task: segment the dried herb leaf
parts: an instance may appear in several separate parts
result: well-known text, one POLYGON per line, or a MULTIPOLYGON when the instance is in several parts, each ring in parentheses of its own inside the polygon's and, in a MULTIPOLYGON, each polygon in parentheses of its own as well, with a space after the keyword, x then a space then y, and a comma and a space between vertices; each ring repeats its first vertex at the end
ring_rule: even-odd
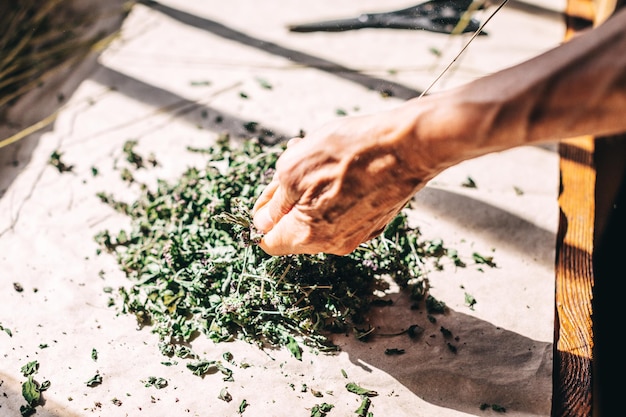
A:
POLYGON ((145 387, 154 387, 157 389, 161 389, 167 387, 168 383, 166 379, 161 377, 150 376, 146 381, 143 381, 145 387))
POLYGON ((4 331, 9 337, 12 337, 12 331, 8 328, 4 327, 1 323, 0 326, 0 331, 4 331))
POLYGON ((22 385, 22 394, 29 406, 34 407, 40 402, 41 396, 39 386, 35 380, 34 380, 32 375, 29 375, 27 380, 22 385))
POLYGON ((495 267, 497 266, 493 261, 493 256, 485 256, 481 255, 478 253, 474 252, 472 255, 473 260, 478 264, 485 264, 491 267, 495 267))
POLYGON ((358 417, 366 417, 368 416, 368 412, 371 404, 371 399, 366 396, 362 396, 362 401, 359 407, 355 412, 358 417))
POLYGON ((477 305, 477 300, 470 294, 466 292, 464 294, 465 298, 465 302, 467 306, 468 305, 470 309, 474 310, 474 307, 476 303, 477 305))
POLYGON ((222 388, 218 396, 218 399, 228 402, 232 401, 232 395, 228 392, 226 388, 222 388))
POLYGON ((310 417, 325 417, 329 411, 330 412, 334 406, 334 405, 326 403, 321 403, 323 404, 314 405, 316 406, 312 407, 310 417))
POLYGON ((350 392, 359 395, 361 395, 369 397, 377 396, 378 394, 376 391, 368 389, 361 387, 357 384, 352 382, 347 384, 346 385, 346 389, 350 392))
POLYGON ((240 404, 238 408, 238 412, 239 414, 243 414, 243 413, 249 405, 246 399, 243 399, 240 404))
POLYGON ((97 373, 85 383, 88 387, 94 387, 100 385, 102 382, 102 376, 98 373, 97 373))
POLYGON ((22 366, 20 370, 23 376, 27 377, 36 373, 37 373, 38 369, 39 369, 39 365, 38 361, 34 360, 35 361, 28 362, 26 365, 22 366))

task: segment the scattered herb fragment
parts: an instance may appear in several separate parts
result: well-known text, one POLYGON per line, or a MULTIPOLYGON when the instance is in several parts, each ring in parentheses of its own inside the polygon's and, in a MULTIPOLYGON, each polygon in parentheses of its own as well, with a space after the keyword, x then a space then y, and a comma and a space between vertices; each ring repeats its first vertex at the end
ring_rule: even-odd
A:
POLYGON ((18 292, 23 292, 24 288, 23 287, 20 283, 16 282, 14 282, 13 285, 15 291, 18 292))
POLYGON ((252 133, 256 132, 258 126, 258 122, 252 121, 251 121, 244 123, 243 126, 246 131, 250 133, 252 133))
POLYGON ((258 83, 262 88, 271 90, 273 88, 271 84, 266 80, 262 78, 258 78, 257 76, 256 80, 258 83))
POLYGON ((442 56, 442 52, 439 48, 435 47, 429 47, 429 52, 434 55, 438 57, 440 57, 442 56))
POLYGON ((32 375, 30 375, 27 380, 27 381, 22 384, 22 394, 24 398, 31 407, 33 407, 39 403, 40 397, 40 393, 39 386, 34 379, 32 375))
POLYGON ((38 369, 39 369, 39 365, 38 361, 34 360, 36 361, 31 361, 26 364, 26 365, 22 366, 20 370, 23 376, 27 377, 36 373, 37 373, 38 369))
POLYGON ((134 167, 138 169, 144 167, 144 160, 142 156, 135 151, 135 148, 138 143, 138 140, 129 139, 124 143, 123 148, 123 152, 126 157, 126 161, 130 163, 134 167))
POLYGON ((392 348, 388 348, 383 352, 387 355, 400 355, 405 353, 405 351, 404 349, 392 348))
POLYGON ((470 294, 466 292, 465 293, 465 301, 466 305, 468 305, 471 310, 474 310, 474 306, 477 304, 477 300, 470 294))
POLYGON ((311 388, 310 391, 313 396, 316 397, 320 398, 323 397, 323 393, 317 390, 311 388))
POLYGON ((217 398, 223 401, 228 402, 232 401, 232 396, 228 391, 226 388, 222 388, 217 398))
POLYGON ((485 411, 483 410, 491 409, 496 412, 504 413, 506 412, 506 408, 497 404, 481 403, 480 408, 480 410, 485 411))
POLYGON ((440 331, 444 337, 445 338, 451 338, 452 336, 452 332, 448 329, 442 326, 440 327, 440 331))
POLYGON ((9 328, 5 327, 1 324, 0 325, 0 331, 4 331, 9 337, 12 337, 12 332, 9 328))
POLYGON ((493 261, 493 256, 485 256, 481 255, 478 253, 474 252, 472 255, 473 260, 478 264, 485 264, 491 267, 495 267, 497 266, 493 261))
POLYGON ((477 184, 476 183, 472 178, 468 176, 465 181, 461 184, 463 187, 470 188, 477 188, 477 184))
POLYGON ((361 387, 355 383, 349 383, 347 384, 346 385, 346 389, 350 392, 359 395, 361 395, 369 397, 377 396, 378 394, 376 391, 368 389, 361 387))
POLYGON ((48 163, 57 169, 59 173, 68 172, 72 171, 74 166, 65 164, 61 159, 64 153, 60 153, 57 149, 51 153, 49 158, 48 163))
POLYGON ((362 396, 362 400, 360 405, 358 409, 354 411, 358 417, 367 417, 369 413, 368 412, 371 405, 371 401, 369 397, 365 396, 362 396))
POLYGON ((93 361, 97 361, 98 359, 98 351, 94 348, 92 348, 91 354, 91 358, 93 361))
POLYGON ((36 412, 35 407, 41 403, 41 393, 49 388, 51 384, 48 380, 40 384, 34 379, 34 374, 39 370, 39 365, 37 361, 31 361, 21 368, 22 374, 28 379, 22 383, 22 395, 27 404, 20 406, 20 412, 22 416, 30 416, 36 412))
POLYGON ((216 372, 217 370, 216 361, 206 361, 202 361, 192 362, 187 364, 186 367, 191 370, 194 375, 202 377, 207 374, 216 372))
POLYGON ((420 335, 424 332, 424 330, 421 326, 417 325, 410 325, 406 332, 408 336, 413 339, 420 335))
POLYGON ((239 414, 243 414, 243 413, 249 405, 246 399, 243 399, 240 404, 238 408, 238 412, 239 414))
POLYGON ((319 404, 312 407, 310 417, 325 417, 329 411, 330 412, 334 406, 335 405, 329 404, 324 402, 324 403, 319 404))
POLYGON ((293 337, 289 336, 287 338, 287 342, 286 346, 287 348, 297 360, 302 360, 302 349, 295 339, 293 337))
POLYGON ((144 382, 144 387, 154 387, 157 389, 162 389, 168 386, 168 382, 165 378, 159 377, 151 376, 145 381, 141 381, 144 382))
POLYGON ((506 412, 506 408, 497 404, 492 404, 491 407, 493 411, 499 412, 503 413, 506 412))
POLYGON ((446 308, 446 304, 442 301, 440 301, 435 298, 431 295, 428 295, 426 299, 426 308, 429 314, 441 314, 445 313, 446 308))
POLYGON ((85 383, 88 387, 94 387, 100 385, 102 382, 102 376, 98 373, 97 373, 85 383))

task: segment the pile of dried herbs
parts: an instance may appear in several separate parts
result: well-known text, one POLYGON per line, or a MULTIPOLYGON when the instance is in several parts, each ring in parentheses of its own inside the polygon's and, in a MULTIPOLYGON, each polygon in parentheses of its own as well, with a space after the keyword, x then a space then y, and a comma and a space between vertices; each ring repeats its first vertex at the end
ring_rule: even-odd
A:
MULTIPOLYGON (((349 331, 361 322, 375 296, 374 291, 386 277, 394 280, 418 299, 426 295, 428 284, 422 273, 423 263, 429 258, 436 264, 446 251, 440 242, 420 241, 420 231, 408 226, 405 214, 400 214, 379 237, 361 246, 347 257, 327 254, 269 257, 254 242, 257 237, 251 225, 248 211, 272 176, 275 162, 284 148, 278 145, 270 147, 253 140, 234 146, 225 135, 210 148, 189 150, 208 154, 209 161, 203 169, 190 168, 174 183, 159 180, 155 190, 143 185, 139 199, 130 204, 119 201, 109 194, 98 194, 102 200, 130 217, 132 228, 117 232, 103 231, 95 237, 103 249, 116 255, 120 266, 132 283, 128 287, 118 289, 123 301, 120 311, 134 314, 140 326, 150 326, 160 337, 162 354, 182 356, 189 342, 199 335, 205 335, 217 342, 238 338, 257 344, 287 347, 297 358, 301 358, 302 344, 322 350, 334 348, 327 340, 328 333, 349 331)), ((143 158, 134 151, 134 142, 129 142, 125 148, 127 160, 139 168, 146 165, 135 163, 143 158)), ((126 172, 126 181, 134 181, 126 172)))

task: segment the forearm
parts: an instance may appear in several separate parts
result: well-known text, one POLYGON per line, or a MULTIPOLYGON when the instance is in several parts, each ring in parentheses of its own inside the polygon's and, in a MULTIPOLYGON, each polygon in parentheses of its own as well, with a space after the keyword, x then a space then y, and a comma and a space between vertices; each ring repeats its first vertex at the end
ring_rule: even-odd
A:
POLYGON ((440 167, 453 164, 472 157, 521 145, 560 139, 587 134, 596 135, 607 135, 626 131, 626 9, 600 27, 538 57, 513 67, 477 80, 459 88, 408 102, 401 111, 410 113, 411 109, 420 109, 415 121, 414 137, 410 139, 420 152, 429 151, 430 159, 440 167))

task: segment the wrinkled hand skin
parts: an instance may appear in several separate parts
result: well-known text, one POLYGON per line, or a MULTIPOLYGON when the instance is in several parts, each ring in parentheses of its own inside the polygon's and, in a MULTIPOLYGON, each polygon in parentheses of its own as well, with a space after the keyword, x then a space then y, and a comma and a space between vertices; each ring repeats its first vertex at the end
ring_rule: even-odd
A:
POLYGON ((342 118, 325 126, 303 139, 292 139, 278 161, 274 178, 261 195, 253 209, 255 227, 266 234, 259 245, 270 255, 322 252, 343 255, 350 253, 361 243, 377 236, 433 174, 424 164, 406 158, 408 152, 404 149, 408 144, 412 126, 390 114, 342 118))
POLYGON ((301 139, 294 139, 278 160, 275 177, 256 202, 253 212, 255 227, 265 234, 259 245, 270 255, 326 252, 339 255, 348 254, 361 243, 378 235, 416 192, 443 169, 467 159, 517 146, 585 135, 611 135, 626 132, 626 29, 626 7, 597 28, 535 58, 446 92, 411 100, 392 110, 371 115, 338 119, 301 139))

